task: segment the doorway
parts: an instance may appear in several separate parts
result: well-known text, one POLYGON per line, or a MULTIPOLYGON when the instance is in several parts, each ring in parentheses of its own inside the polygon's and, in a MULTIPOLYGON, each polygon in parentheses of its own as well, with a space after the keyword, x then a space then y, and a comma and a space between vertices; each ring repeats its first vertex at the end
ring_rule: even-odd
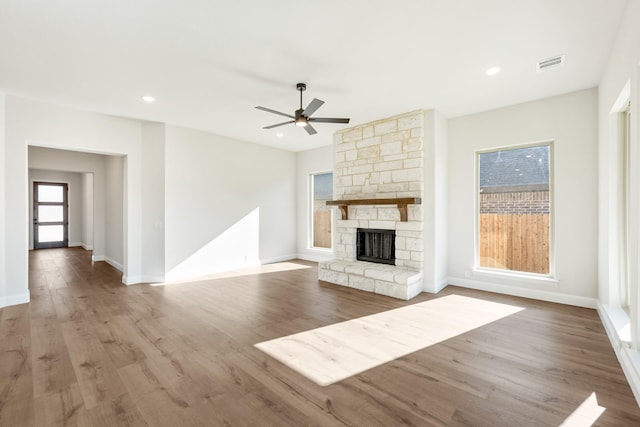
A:
POLYGON ((41 182, 35 181, 33 189, 33 225, 34 249, 68 247, 68 185, 64 183, 41 182))

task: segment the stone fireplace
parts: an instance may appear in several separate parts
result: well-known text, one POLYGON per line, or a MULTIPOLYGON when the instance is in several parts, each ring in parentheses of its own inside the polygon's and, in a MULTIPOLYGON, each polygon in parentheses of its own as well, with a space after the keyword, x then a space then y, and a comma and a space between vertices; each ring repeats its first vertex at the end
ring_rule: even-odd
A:
MULTIPOLYGON (((335 211, 334 259, 319 263, 319 279, 325 281, 403 299, 409 299, 423 291, 424 241, 423 208, 421 204, 424 187, 424 110, 409 113, 373 122, 337 132, 334 138, 334 201, 327 204, 339 206, 335 211), (385 258, 394 262, 376 263, 358 257, 358 237, 360 229, 374 229, 380 236, 394 234, 393 254, 387 253, 385 258)), ((384 250, 390 250, 388 243, 384 250)))

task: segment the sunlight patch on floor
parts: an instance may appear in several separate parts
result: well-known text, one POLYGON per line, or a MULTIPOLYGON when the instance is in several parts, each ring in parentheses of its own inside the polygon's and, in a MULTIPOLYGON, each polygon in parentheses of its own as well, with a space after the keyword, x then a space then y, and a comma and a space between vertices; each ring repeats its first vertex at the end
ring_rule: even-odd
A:
POLYGON ((199 277, 195 279, 172 281, 156 283, 152 283, 151 286, 164 286, 180 284, 185 284, 205 281, 231 278, 269 273, 273 273, 313 268, 311 266, 292 262, 280 262, 278 263, 259 265, 226 271, 205 276, 199 277))
POLYGON ((525 308, 456 295, 450 295, 432 300, 287 336, 256 344, 256 347, 318 384, 326 386, 380 365, 516 313, 525 308))
POLYGON ((559 427, 585 427, 592 426, 596 421, 604 412, 607 409, 599 405, 594 391, 559 427))

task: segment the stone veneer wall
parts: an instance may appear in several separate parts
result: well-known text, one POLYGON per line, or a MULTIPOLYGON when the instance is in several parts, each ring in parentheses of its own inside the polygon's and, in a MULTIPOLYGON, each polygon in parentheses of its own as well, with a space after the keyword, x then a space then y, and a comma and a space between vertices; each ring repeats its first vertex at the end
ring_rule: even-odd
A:
MULTIPOLYGON (((413 197, 422 197, 423 189, 423 130, 424 114, 422 110, 365 124, 336 133, 334 139, 335 164, 334 181, 334 198, 339 199, 355 199, 413 197)), ((424 250, 422 205, 412 205, 408 206, 408 222, 401 222, 399 210, 394 206, 365 206, 360 205, 349 207, 349 220, 341 220, 339 212, 336 213, 335 257, 339 260, 355 260, 356 228, 367 228, 396 229, 396 266, 419 271, 423 268, 424 250)))
MULTIPOLYGON (((407 221, 401 222, 398 207, 391 205, 358 205, 349 207, 349 220, 342 220, 339 210, 335 209, 334 259, 320 263, 318 269, 319 279, 333 283, 403 299, 409 299, 423 291, 424 240, 423 229, 423 209, 421 205, 409 205, 407 209, 407 221), (356 260, 356 228, 392 229, 396 231, 396 265, 378 264, 356 260)), ((423 168, 424 112, 418 111, 362 125, 336 133, 334 141, 335 168, 334 175, 334 197, 339 200, 352 199, 379 199, 386 198, 423 197, 424 175, 423 168)))

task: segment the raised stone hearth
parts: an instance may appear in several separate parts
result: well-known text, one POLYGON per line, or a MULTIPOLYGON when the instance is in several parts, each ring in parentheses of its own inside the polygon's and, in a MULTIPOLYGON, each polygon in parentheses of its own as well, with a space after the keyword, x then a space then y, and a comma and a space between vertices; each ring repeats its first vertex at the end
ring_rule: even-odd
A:
POLYGON ((424 121, 424 111, 417 111, 359 126, 336 133, 334 143, 335 170, 334 175, 334 203, 339 209, 334 209, 335 225, 334 248, 335 259, 319 264, 319 279, 329 282, 403 299, 410 299, 423 290, 424 237, 422 207, 419 203, 423 195, 424 177, 423 127, 424 121), (380 264, 356 260, 356 236, 358 228, 395 230, 395 265, 380 264), (391 199, 404 200, 405 202, 393 205, 386 204, 391 199), (375 200, 382 200, 376 205, 375 200))
POLYGON ((422 272, 383 264, 360 261, 348 261, 332 260, 319 263, 319 279, 324 281, 406 300, 415 296, 422 291, 422 272))

